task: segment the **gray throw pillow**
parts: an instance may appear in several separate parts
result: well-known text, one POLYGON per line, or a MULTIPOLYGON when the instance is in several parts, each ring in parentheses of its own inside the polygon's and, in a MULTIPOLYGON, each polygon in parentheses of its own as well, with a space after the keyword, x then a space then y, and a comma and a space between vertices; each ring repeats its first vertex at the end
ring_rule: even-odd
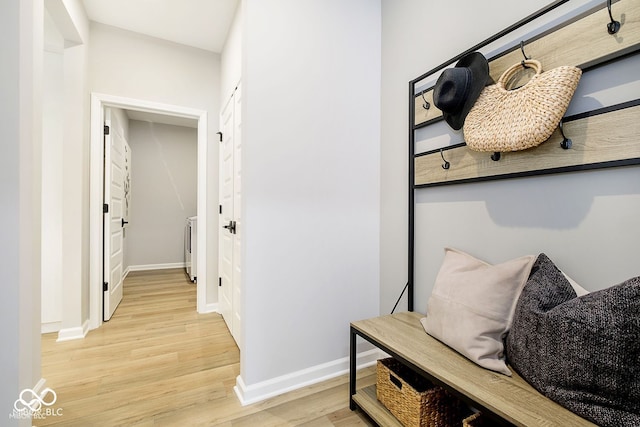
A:
POLYGON ((533 266, 530 276, 518 300, 511 329, 506 339, 506 353, 508 362, 522 377, 543 394, 577 414, 602 426, 640 426, 640 277, 630 279, 618 285, 578 297, 565 277, 545 254, 540 254, 533 266))

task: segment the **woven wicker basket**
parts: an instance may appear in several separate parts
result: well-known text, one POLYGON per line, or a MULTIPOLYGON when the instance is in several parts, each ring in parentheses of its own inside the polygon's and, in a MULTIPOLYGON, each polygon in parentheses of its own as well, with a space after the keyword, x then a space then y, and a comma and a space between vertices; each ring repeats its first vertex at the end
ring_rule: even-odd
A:
POLYGON ((463 130, 466 142, 469 148, 476 151, 493 152, 505 152, 522 150, 536 146, 547 140, 558 126, 574 94, 581 76, 581 71, 578 67, 566 66, 558 67, 543 73, 541 63, 536 60, 527 60, 520 64, 515 64, 504 72, 496 84, 485 87, 466 118, 463 130), (510 84, 525 67, 535 70, 536 74, 524 85, 515 89, 509 89, 510 84))
POLYGON ((377 399, 406 427, 440 427, 459 426, 461 422, 470 412, 464 403, 440 387, 436 386, 424 378, 419 376, 396 360, 392 358, 386 358, 377 361, 377 399))
POLYGON ((491 427, 493 424, 491 420, 480 412, 477 412, 464 419, 462 423, 462 427, 491 427))

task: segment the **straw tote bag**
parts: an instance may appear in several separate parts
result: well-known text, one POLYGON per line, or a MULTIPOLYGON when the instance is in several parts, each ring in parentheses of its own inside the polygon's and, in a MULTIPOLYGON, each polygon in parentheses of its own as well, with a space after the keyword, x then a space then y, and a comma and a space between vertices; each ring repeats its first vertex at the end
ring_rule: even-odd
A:
POLYGON ((496 84, 485 87, 465 119, 463 130, 466 142, 469 148, 476 151, 491 152, 504 152, 522 150, 536 146, 547 140, 558 126, 567 108, 576 89, 582 73, 580 69, 572 66, 561 66, 543 73, 541 63, 536 60, 527 60, 512 66, 503 73, 496 84), (535 75, 521 87, 509 89, 510 84, 526 67, 535 70, 535 75))

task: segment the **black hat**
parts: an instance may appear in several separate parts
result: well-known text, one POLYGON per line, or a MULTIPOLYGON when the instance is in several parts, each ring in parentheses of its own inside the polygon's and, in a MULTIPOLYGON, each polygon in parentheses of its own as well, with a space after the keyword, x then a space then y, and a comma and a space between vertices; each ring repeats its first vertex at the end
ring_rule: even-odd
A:
POLYGON ((465 119, 489 79, 489 67, 486 59, 480 52, 474 52, 465 56, 458 61, 454 68, 445 69, 438 79, 433 91, 433 102, 443 112, 443 116, 446 121, 453 129, 458 130, 462 128, 465 119))

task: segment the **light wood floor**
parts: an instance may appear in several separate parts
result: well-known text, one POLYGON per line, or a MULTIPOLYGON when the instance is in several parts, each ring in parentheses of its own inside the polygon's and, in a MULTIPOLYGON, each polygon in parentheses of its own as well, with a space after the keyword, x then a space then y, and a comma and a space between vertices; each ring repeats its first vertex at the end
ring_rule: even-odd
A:
MULTIPOLYGON (((197 314, 196 309, 196 286, 189 281, 182 269, 148 272, 131 272, 125 282, 123 299, 111 320, 98 329, 89 332, 85 339, 56 343, 57 334, 44 334, 42 340, 42 375, 47 381, 46 385, 56 392, 58 401, 51 407, 61 414, 34 421, 33 425, 86 426, 303 426, 311 427, 332 426, 374 426, 365 414, 348 410, 348 379, 346 375, 256 404, 241 407, 232 389, 239 371, 239 351, 219 314, 197 314)), ((358 387, 375 383, 374 369, 370 368, 359 372, 358 387)))

